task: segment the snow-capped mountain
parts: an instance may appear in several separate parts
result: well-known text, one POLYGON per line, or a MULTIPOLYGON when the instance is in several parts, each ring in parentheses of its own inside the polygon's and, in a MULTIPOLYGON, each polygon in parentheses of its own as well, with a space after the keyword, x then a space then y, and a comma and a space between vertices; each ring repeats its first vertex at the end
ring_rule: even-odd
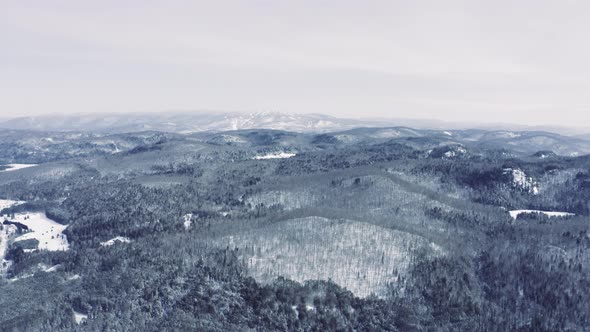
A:
POLYGON ((195 112, 193 113, 153 113, 131 114, 90 114, 26 117, 22 117, 0 122, 0 128, 52 131, 87 131, 105 133, 118 133, 154 130, 181 133, 188 133, 206 131, 222 131, 248 129, 270 129, 300 132, 321 132, 350 129, 357 127, 376 126, 382 124, 377 121, 365 121, 337 118, 325 115, 311 114, 293 114, 273 112, 233 113, 195 112))

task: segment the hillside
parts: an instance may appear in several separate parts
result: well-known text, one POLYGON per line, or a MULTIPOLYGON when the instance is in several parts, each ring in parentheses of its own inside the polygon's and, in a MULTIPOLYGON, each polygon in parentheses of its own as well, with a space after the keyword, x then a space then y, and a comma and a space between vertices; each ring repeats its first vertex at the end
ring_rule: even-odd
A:
POLYGON ((204 330, 208 331, 427 330, 585 330, 589 328, 590 237, 587 232, 590 213, 590 143, 582 139, 545 132, 466 130, 424 130, 405 127, 380 127, 330 130, 322 133, 258 129, 245 129, 215 132, 176 133, 152 131, 110 134, 104 133, 10 130, 0 135, 0 184, 2 270, 0 280, 0 323, 5 331, 165 331, 204 330))

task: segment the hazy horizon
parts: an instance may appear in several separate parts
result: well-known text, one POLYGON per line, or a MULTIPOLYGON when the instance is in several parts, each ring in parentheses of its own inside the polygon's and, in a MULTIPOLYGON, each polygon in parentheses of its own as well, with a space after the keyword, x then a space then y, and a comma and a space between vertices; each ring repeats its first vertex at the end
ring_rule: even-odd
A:
POLYGON ((590 4, 574 1, 501 1, 487 2, 455 1, 442 3, 435 1, 413 2, 387 1, 356 2, 352 1, 317 1, 280 2, 270 1, 170 2, 108 1, 93 4, 69 1, 18 3, 4 2, 0 14, 0 39, 4 45, 0 60, 0 118, 62 114, 167 112, 171 110, 223 110, 229 112, 270 111, 305 114, 324 114, 342 118, 389 118, 487 124, 503 123, 536 126, 585 127, 590 121, 590 65, 587 60, 590 50, 585 34, 590 30, 590 4))

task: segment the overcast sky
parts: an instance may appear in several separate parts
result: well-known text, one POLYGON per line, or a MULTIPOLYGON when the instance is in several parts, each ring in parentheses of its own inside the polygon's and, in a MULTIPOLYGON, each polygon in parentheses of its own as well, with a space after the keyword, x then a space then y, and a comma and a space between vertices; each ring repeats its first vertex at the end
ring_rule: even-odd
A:
POLYGON ((590 120, 590 1, 559 1, 491 1, 369 1, 365 0, 241 1, 121 1, 14 1, 0 0, 0 115, 9 116, 90 112, 128 112, 182 110, 274 111, 304 113, 322 113, 344 117, 432 118, 453 121, 505 122, 589 126, 590 120))

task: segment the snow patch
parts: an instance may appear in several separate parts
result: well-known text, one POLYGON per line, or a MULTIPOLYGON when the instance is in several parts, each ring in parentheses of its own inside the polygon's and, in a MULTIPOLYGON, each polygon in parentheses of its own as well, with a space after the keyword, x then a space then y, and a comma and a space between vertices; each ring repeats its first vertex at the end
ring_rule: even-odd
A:
POLYGON ((113 245, 118 242, 121 243, 130 243, 131 241, 129 238, 120 236, 115 237, 107 241, 103 242, 100 243, 101 246, 108 247, 113 245))
POLYGON ((22 169, 31 167, 38 166, 37 164, 8 164, 3 166, 10 167, 6 169, 1 171, 0 172, 14 171, 22 169))
POLYGON ((183 223, 185 230, 191 229, 190 228, 192 224, 192 219, 193 215, 194 214, 190 213, 183 216, 184 221, 183 223))
POLYGON ((0 210, 18 205, 25 203, 21 201, 7 200, 0 199, 0 210))
POLYGON ((47 272, 56 272, 61 266, 61 264, 58 264, 50 267, 46 265, 42 264, 39 265, 39 266, 42 271, 47 272))
POLYGON ((387 129, 385 130, 381 130, 375 133, 373 136, 379 138, 395 138, 400 136, 402 134, 397 130, 391 129, 387 129))
POLYGON ((19 280, 29 278, 33 276, 33 274, 27 274, 20 276, 10 279, 7 280, 12 283, 13 282, 15 282, 19 280))
POLYGON ((504 174, 511 174, 513 179, 513 187, 519 188, 535 195, 539 193, 538 185, 536 181, 534 181, 532 177, 527 177, 526 173, 520 169, 504 168, 504 174))
POLYGON ((444 153, 444 156, 447 158, 455 157, 456 156, 456 152, 454 151, 448 151, 444 153))
POLYGON ((81 278, 82 277, 78 274, 73 274, 75 275, 68 276, 66 279, 69 281, 77 280, 81 278))
POLYGON ((536 210, 528 210, 524 209, 522 210, 513 210, 509 211, 510 216, 514 219, 516 219, 520 214, 527 213, 539 213, 544 214, 550 217, 574 216, 576 214, 565 212, 546 211, 536 210))
POLYGON ((220 138, 223 142, 230 143, 246 143, 248 142, 239 136, 236 136, 232 135, 222 134, 221 136, 220 134, 220 138))
POLYGON ((69 249, 69 244, 66 235, 62 233, 68 226, 60 224, 50 219, 43 213, 20 213, 10 220, 23 224, 29 228, 30 232, 16 238, 15 241, 18 241, 30 239, 35 239, 39 241, 38 250, 58 251, 64 251, 69 249))
POLYGON ((296 154, 294 153, 281 152, 277 153, 270 153, 268 154, 255 156, 253 159, 259 160, 268 159, 279 159, 290 158, 296 156, 296 154))
POLYGON ((452 149, 444 153, 444 158, 451 158, 455 157, 459 155, 463 155, 467 153, 467 151, 464 147, 460 146, 457 147, 452 149))
POLYGON ((74 311, 73 310, 74 315, 74 319, 76 323, 76 324, 80 324, 88 319, 88 315, 74 311))
POLYGON ((12 262, 4 259, 6 252, 8 248, 8 241, 11 236, 16 232, 17 228, 13 225, 2 225, 3 229, 0 232, 0 274, 4 273, 10 266, 12 262))

